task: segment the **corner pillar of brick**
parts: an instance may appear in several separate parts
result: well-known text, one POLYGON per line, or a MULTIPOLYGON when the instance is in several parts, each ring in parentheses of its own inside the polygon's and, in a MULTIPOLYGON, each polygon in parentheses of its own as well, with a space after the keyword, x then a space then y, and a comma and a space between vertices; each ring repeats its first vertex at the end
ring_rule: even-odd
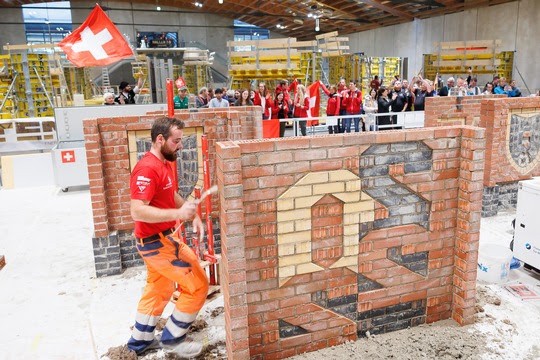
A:
POLYGON ((469 126, 463 126, 461 136, 461 159, 459 179, 458 205, 456 235, 454 250, 453 294, 452 309, 452 318, 461 325, 474 323, 478 252, 483 189, 484 164, 485 156, 485 129, 469 126))
POLYGON ((120 247, 118 237, 116 233, 109 233, 109 227, 107 201, 105 194, 105 188, 104 173, 102 155, 101 139, 97 119, 83 120, 83 128, 85 136, 85 147, 87 159, 87 165, 89 176, 89 186, 92 204, 94 231, 94 235, 92 239, 95 260, 96 276, 99 277, 117 274, 121 273, 120 247))
POLYGON ((245 248, 243 194, 241 157, 241 149, 237 144, 231 141, 216 143, 217 179, 220 201, 221 243, 222 256, 221 269, 221 286, 224 297, 227 357, 231 359, 242 360, 250 358, 249 349, 248 313, 247 298, 246 269, 245 248))

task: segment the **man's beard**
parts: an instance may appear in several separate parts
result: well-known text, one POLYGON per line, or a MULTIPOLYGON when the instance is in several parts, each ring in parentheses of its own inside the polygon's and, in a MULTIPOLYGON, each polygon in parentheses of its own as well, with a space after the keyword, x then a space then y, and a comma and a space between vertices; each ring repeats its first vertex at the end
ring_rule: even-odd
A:
POLYGON ((167 149, 166 148, 165 150, 163 146, 160 151, 161 151, 161 153, 165 159, 172 162, 176 160, 177 158, 177 151, 172 151, 172 152, 167 149))

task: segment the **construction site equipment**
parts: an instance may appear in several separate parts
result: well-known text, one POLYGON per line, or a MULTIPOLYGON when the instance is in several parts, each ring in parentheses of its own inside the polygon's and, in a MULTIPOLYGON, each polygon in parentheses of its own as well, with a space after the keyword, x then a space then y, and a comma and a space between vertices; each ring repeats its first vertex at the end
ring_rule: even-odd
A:
POLYGON ((151 94, 152 84, 149 74, 151 73, 151 62, 149 58, 145 55, 139 55, 136 57, 136 61, 131 63, 132 67, 132 73, 134 78, 137 79, 142 78, 142 84, 138 95, 136 98, 136 104, 147 104, 152 103, 152 98, 151 94))
POLYGON ((319 70, 317 52, 317 41, 299 41, 295 38, 284 38, 282 39, 234 41, 228 41, 227 45, 229 50, 228 54, 230 59, 229 68, 229 73, 232 88, 249 88, 251 80, 278 81, 282 79, 298 78, 306 82, 315 80, 313 69, 319 70))
POLYGON ((436 51, 432 54, 424 54, 424 78, 434 79, 436 74, 450 74, 454 75, 463 74, 467 74, 470 66, 474 74, 491 74, 512 79, 512 74, 514 55, 514 51, 498 51, 502 45, 502 40, 475 40, 473 41, 439 42, 434 43, 436 51))
POLYGON ((188 87, 192 86, 192 92, 197 93, 198 89, 210 86, 213 82, 211 67, 213 64, 213 54, 206 49, 186 48, 183 56, 182 75, 188 87))

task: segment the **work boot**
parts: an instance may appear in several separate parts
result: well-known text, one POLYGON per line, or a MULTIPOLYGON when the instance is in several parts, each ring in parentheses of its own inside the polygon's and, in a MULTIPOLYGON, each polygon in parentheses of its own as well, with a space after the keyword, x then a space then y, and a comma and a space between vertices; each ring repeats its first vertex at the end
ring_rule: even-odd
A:
POLYGON ((162 344, 163 349, 169 352, 173 352, 181 358, 189 359, 200 355, 203 349, 203 345, 201 343, 189 340, 185 340, 175 345, 170 345, 162 344))
POLYGON ((139 356, 141 356, 152 350, 157 350, 162 348, 159 338, 154 338, 152 342, 146 347, 135 353, 139 356))

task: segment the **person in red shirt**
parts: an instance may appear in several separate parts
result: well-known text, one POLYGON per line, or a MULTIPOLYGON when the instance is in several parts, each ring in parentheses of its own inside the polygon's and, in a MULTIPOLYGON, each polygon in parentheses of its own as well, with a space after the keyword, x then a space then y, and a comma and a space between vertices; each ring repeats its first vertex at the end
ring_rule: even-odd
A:
POLYGON ((131 214, 135 224, 135 235, 137 243, 137 249, 147 268, 147 282, 137 309, 136 320, 127 347, 140 355, 151 349, 162 347, 184 357, 194 357, 202 353, 202 344, 186 340, 186 336, 191 325, 205 302, 209 285, 207 277, 194 252, 178 238, 173 228, 177 220, 192 221, 194 231, 203 239, 204 229, 201 220, 196 213, 197 205, 194 201, 185 201, 177 192, 171 162, 176 160, 178 151, 182 148, 183 122, 174 118, 160 117, 153 124, 151 130, 152 147, 135 166, 130 179, 131 201, 131 214), (154 336, 154 330, 161 315, 176 288, 175 282, 180 290, 180 294, 173 312, 165 326, 159 342, 154 336))
MULTIPOLYGON (((361 91, 356 88, 356 84, 353 80, 349 84, 349 90, 342 93, 342 102, 345 103, 346 115, 360 115, 361 111, 362 99, 362 95, 361 91)), ((359 127, 360 119, 359 117, 355 118, 350 118, 350 117, 343 120, 343 124, 344 132, 351 133, 351 120, 354 120, 355 133, 360 131, 359 127)))
MULTIPOLYGON (((308 114, 307 112, 309 108, 309 100, 306 96, 306 90, 304 85, 298 85, 294 100, 294 118, 307 118, 308 114)), ((307 136, 307 131, 306 127, 307 123, 307 120, 300 120, 299 124, 302 136, 307 136)))
POLYGON ((265 84, 262 81, 259 85, 259 90, 255 92, 255 96, 253 102, 255 106, 261 106, 263 111, 263 120, 271 119, 271 109, 273 105, 272 97, 265 84))
MULTIPOLYGON (((330 86, 330 90, 320 81, 319 81, 322 89, 325 94, 329 97, 327 104, 326 111, 326 116, 338 116, 340 112, 341 100, 340 96, 337 92, 337 87, 333 85, 330 86)), ((336 134, 340 132, 340 121, 338 118, 337 125, 328 126, 329 134, 336 134)))
MULTIPOLYGON (((274 99, 272 110, 272 119, 276 119, 281 120, 288 118, 289 109, 289 105, 285 98, 284 91, 276 94, 275 101, 274 99)), ((279 126, 279 137, 284 137, 285 132, 286 128, 286 122, 282 122, 280 121, 279 126)))
POLYGON ((370 83, 370 88, 375 90, 376 93, 381 84, 380 83, 378 75, 375 75, 373 79, 370 83))

